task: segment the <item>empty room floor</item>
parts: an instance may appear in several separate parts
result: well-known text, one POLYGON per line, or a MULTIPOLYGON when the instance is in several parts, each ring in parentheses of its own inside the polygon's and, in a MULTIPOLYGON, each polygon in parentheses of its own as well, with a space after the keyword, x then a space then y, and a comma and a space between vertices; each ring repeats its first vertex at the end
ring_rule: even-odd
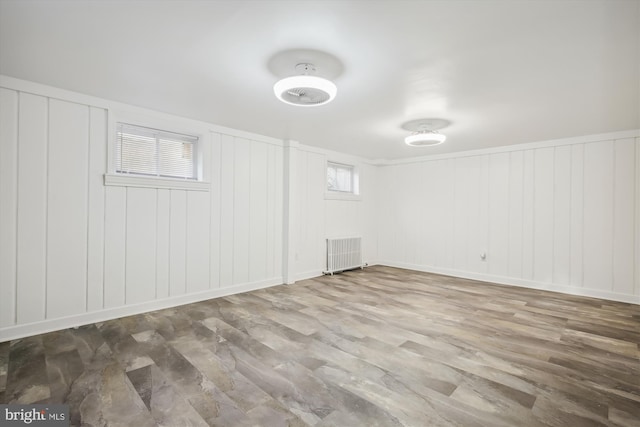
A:
POLYGON ((499 285, 386 267, 369 268, 246 293, 26 338, 0 344, 0 403, 69 403, 72 425, 105 426, 362 426, 600 426, 640 426, 640 306, 609 301, 499 285))

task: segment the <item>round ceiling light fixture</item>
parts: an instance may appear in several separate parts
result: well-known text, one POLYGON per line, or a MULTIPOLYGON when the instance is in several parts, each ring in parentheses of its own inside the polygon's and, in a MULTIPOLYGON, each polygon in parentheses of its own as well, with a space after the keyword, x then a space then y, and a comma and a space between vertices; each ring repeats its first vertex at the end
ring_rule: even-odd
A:
POLYGON ((300 63, 294 68, 301 74, 282 79, 275 83, 274 90, 276 97, 285 103, 296 106, 302 106, 306 107, 323 105, 332 101, 335 97, 337 93, 337 88, 335 84, 329 80, 313 75, 316 70, 313 64, 305 63, 300 63))
POLYGON ((435 146, 441 144, 446 140, 446 136, 436 131, 449 125, 449 121, 442 119, 418 119, 403 124, 401 128, 414 132, 405 138, 405 143, 410 146, 415 147, 435 146))

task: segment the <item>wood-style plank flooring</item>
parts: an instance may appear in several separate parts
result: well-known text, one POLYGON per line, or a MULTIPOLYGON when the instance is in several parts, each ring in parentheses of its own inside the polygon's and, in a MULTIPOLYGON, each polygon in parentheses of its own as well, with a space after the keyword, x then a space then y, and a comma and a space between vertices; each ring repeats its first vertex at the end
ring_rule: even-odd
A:
POLYGON ((0 403, 69 403, 72 425, 101 426, 368 426, 640 426, 640 306, 479 282, 385 267, 364 269, 169 309, 41 335, 0 344, 0 403))

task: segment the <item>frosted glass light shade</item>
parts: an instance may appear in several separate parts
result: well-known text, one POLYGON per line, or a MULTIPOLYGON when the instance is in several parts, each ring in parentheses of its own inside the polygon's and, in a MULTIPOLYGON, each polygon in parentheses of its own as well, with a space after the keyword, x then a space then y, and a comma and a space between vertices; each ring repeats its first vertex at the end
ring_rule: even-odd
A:
POLYGON ((326 79, 320 77, 308 75, 299 75, 282 79, 275 83, 274 88, 274 92, 277 98, 288 104, 298 106, 316 106, 323 105, 333 100, 337 93, 337 88, 334 83, 326 79))
POLYGON ((446 136, 437 132, 433 131, 429 131, 425 132, 419 132, 405 137, 405 143, 410 146, 432 146, 437 145, 442 143, 446 140, 446 136))

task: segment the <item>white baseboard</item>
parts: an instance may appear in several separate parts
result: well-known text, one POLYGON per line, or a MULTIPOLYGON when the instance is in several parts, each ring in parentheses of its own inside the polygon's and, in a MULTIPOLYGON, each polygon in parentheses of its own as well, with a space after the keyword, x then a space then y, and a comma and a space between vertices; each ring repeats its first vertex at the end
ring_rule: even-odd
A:
POLYGON ((313 278, 321 276, 324 274, 322 270, 311 270, 313 271, 309 271, 301 273, 296 273, 295 278, 295 282, 299 281, 313 278))
MULTIPOLYGON (((79 326, 182 305, 283 284, 283 277, 271 279, 177 296, 131 305, 105 309, 93 312, 31 323, 0 328, 0 342, 11 340, 67 328, 79 326)), ((458 270, 390 261, 375 261, 367 264, 371 266, 376 265, 394 267, 495 283, 522 287, 604 299, 636 304, 640 304, 640 296, 616 293, 612 292, 547 283, 458 270)), ((323 274, 320 269, 296 274, 296 281, 318 277, 323 274)))
POLYGON ((31 323, 0 328, 0 342, 6 341, 54 331, 128 316, 163 309, 225 296, 269 287, 282 284, 284 278, 279 277, 255 282, 208 290, 200 292, 165 298, 142 303, 112 308, 60 318, 52 319, 31 323))
POLYGON ((612 292, 592 289, 540 282, 515 278, 479 273, 414 264, 389 261, 379 261, 378 265, 408 269, 417 271, 433 273, 463 278, 514 286, 558 292, 566 294, 584 296, 604 299, 635 304, 640 304, 640 296, 612 292))

